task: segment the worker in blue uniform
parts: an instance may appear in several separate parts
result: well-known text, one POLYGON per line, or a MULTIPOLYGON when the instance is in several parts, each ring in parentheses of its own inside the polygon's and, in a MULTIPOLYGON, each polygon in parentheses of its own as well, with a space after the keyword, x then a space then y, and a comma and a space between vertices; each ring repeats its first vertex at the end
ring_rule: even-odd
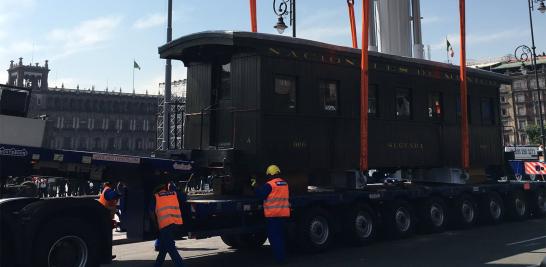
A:
MULTIPOLYGON (((286 253, 284 233, 284 224, 286 219, 290 217, 289 188, 287 183, 280 175, 281 172, 279 167, 275 165, 270 165, 266 171, 268 182, 255 190, 256 195, 263 200, 264 216, 266 217, 267 227, 267 235, 273 251, 273 255, 277 263, 284 263, 286 260, 286 253)), ((255 188, 256 180, 252 178, 251 182, 251 186, 255 188)))

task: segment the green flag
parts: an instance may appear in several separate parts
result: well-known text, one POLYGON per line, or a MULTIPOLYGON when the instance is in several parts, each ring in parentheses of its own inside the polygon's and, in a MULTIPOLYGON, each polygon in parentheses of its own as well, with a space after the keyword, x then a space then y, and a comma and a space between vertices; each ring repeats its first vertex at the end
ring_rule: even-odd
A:
POLYGON ((138 64, 135 60, 134 62, 134 68, 136 68, 140 70, 141 70, 140 66, 138 64))
POLYGON ((448 39, 446 37, 446 46, 448 55, 453 58, 454 56, 454 51, 452 46, 448 39))

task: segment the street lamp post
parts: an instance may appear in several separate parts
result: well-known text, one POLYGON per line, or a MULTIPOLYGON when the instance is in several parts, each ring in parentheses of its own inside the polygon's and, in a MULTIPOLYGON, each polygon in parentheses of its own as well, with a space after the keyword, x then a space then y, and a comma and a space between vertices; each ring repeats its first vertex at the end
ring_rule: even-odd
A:
POLYGON ((517 47, 514 54, 517 60, 524 62, 528 60, 530 56, 535 76, 538 98, 539 110, 540 124, 541 144, 545 144, 546 137, 544 133, 544 124, 543 115, 540 86, 538 72, 536 50, 534 34, 534 30, 532 14, 536 4, 538 5, 537 10, 544 14, 546 11, 546 6, 544 3, 545 0, 528 0, 529 15, 529 19, 531 32, 531 38, 532 46, 530 49, 528 46, 524 45, 517 47), (520 53, 518 56, 518 52, 520 53))
POLYGON ((277 22, 274 27, 281 35, 288 27, 284 21, 284 16, 289 15, 289 23, 292 28, 292 37, 296 37, 296 0, 279 0, 277 5, 277 0, 273 0, 273 9, 278 18, 277 22))
MULTIPOLYGON (((538 102, 539 108, 538 106, 540 125, 540 133, 541 143, 544 144, 545 142, 544 128, 543 115, 541 96, 540 85, 539 87, 538 70, 536 64, 536 59, 533 50, 529 47, 525 45, 520 45, 515 49, 514 55, 517 61, 522 62, 522 65, 520 69, 522 75, 527 75, 527 70, 525 67, 525 63, 531 59, 531 63, 533 68, 535 72, 536 83, 537 87, 538 102)), ((528 83, 528 90, 530 87, 528 83)))

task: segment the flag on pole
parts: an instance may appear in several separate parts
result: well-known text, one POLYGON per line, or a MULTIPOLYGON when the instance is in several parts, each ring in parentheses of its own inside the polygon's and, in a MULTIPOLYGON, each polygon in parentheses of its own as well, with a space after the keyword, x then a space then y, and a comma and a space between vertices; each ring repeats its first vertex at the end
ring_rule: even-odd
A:
POLYGON ((141 69, 137 62, 135 60, 134 62, 134 68, 141 70, 141 69))
POLYGON ((448 55, 452 58, 454 57, 454 51, 452 46, 448 39, 446 38, 447 47, 447 51, 448 55))

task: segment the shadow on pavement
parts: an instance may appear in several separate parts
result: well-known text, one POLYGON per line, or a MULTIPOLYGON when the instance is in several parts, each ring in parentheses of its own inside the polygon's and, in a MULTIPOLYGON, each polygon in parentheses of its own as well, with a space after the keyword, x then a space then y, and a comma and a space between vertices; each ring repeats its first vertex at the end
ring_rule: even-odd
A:
MULTIPOLYGON (((338 240, 337 245, 326 252, 317 254, 292 253, 289 257, 289 263, 281 266, 308 267, 324 266, 341 267, 347 266, 386 267, 396 266, 405 267, 458 267, 462 266, 469 267, 487 266, 492 267, 520 267, 537 266, 546 254, 546 226, 544 220, 533 220, 524 222, 509 222, 496 226, 481 226, 469 230, 449 231, 440 234, 420 235, 408 239, 379 241, 369 246, 363 247, 352 247, 344 245, 342 240, 338 240)), ((275 266, 268 246, 260 249, 245 251, 222 250, 213 248, 181 248, 182 252, 196 250, 206 251, 198 256, 185 257, 186 265, 190 267, 219 266, 225 267, 266 266, 275 266)), ((153 260, 128 260, 112 263, 112 267, 128 267, 153 266, 153 260)), ((168 259, 163 266, 174 266, 168 259)))

